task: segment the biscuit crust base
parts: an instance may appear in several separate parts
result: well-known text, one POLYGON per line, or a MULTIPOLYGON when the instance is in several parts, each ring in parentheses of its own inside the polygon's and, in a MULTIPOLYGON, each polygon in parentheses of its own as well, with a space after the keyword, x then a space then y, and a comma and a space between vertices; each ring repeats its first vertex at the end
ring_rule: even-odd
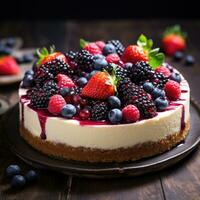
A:
POLYGON ((84 161, 91 162, 117 162, 132 161, 137 160, 159 154, 169 150, 178 144, 185 139, 188 134, 190 126, 190 122, 189 121, 185 124, 185 128, 181 132, 172 134, 172 135, 166 137, 159 141, 155 142, 147 142, 140 144, 127 148, 121 148, 110 150, 105 150, 92 148, 76 147, 68 146, 64 144, 58 144, 43 140, 39 137, 34 136, 26 129, 20 123, 20 134, 32 147, 49 156, 70 160, 84 161))

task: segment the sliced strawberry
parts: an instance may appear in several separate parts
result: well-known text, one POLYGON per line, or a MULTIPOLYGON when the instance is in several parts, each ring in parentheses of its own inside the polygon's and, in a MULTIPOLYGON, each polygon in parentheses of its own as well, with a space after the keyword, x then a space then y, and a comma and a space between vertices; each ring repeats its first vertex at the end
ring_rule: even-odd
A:
POLYGON ((58 85, 60 88, 64 87, 71 88, 76 86, 72 80, 71 78, 70 78, 66 75, 62 74, 58 74, 56 77, 58 84, 58 85))
POLYGON ((116 89, 115 84, 116 86, 116 78, 111 76, 106 72, 97 72, 96 74, 92 76, 92 77, 88 82, 86 86, 82 89, 82 96, 88 97, 96 99, 105 99, 115 94, 116 89))
POLYGON ((10 56, 6 56, 1 58, 0 59, 0 75, 12 75, 19 74, 21 70, 19 66, 14 58, 10 56))

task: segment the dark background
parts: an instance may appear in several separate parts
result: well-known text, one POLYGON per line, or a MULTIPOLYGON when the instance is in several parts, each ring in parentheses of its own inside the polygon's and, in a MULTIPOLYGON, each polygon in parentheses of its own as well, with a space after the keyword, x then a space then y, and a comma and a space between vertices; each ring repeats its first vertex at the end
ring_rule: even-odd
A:
POLYGON ((182 1, 178 0, 117 0, 84 0, 47 0, 33 0, 18 0, 14 1, 8 0, 1 0, 0 18, 1 20, 10 19, 27 19, 31 20, 38 19, 91 19, 89 20, 98 19, 103 19, 142 18, 157 18, 161 19, 163 18, 167 19, 172 18, 191 19, 196 18, 200 18, 200 7, 197 0, 182 1))

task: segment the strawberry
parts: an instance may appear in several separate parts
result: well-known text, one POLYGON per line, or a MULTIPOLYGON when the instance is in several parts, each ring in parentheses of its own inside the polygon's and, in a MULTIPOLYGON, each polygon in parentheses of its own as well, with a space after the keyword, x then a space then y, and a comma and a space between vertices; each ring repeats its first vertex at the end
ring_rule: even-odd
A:
POLYGON ((180 84, 175 81, 171 80, 170 80, 165 84, 165 88, 164 88, 166 95, 167 96, 169 100, 176 100, 180 98, 181 94, 180 84))
POLYGON ((124 63, 131 62, 134 64, 139 61, 143 61, 147 62, 147 60, 152 68, 155 68, 163 63, 164 59, 164 54, 163 54, 159 52, 159 48, 153 49, 152 50, 153 42, 151 39, 147 39, 147 37, 142 34, 138 39, 137 41, 137 45, 129 45, 124 51, 121 58, 124 63))
POLYGON ((61 110, 63 107, 64 106, 66 105, 65 99, 60 95, 55 95, 51 96, 51 97, 48 104, 48 111, 51 113, 57 115, 55 114, 60 114, 61 110))
POLYGON ((162 46, 166 54, 170 55, 174 55, 177 51, 181 51, 185 50, 186 46, 186 33, 182 32, 181 27, 177 25, 170 27, 166 29, 163 35, 162 42, 162 46))
POLYGON ((132 105, 128 105, 122 109, 122 113, 124 121, 129 123, 133 122, 137 122, 135 121, 139 120, 140 116, 140 112, 136 106, 132 105))
POLYGON ((157 70, 154 70, 158 73, 162 73, 164 76, 169 77, 171 74, 170 70, 166 67, 162 66, 159 67, 155 69, 157 70))
POLYGON ((116 89, 115 84, 116 86, 116 77, 114 76, 109 75, 107 72, 97 72, 96 74, 92 76, 92 77, 88 82, 86 86, 82 89, 82 93, 81 94, 82 96, 89 97, 95 99, 106 99, 111 96, 115 94, 116 89))
POLYGON ((3 56, 5 57, 1 57, 0 60, 0 75, 13 75, 21 73, 19 72, 21 71, 19 66, 14 58, 10 56, 3 56))
POLYGON ((58 74, 56 77, 58 84, 58 85, 61 89, 62 87, 71 88, 76 86, 72 80, 71 78, 70 78, 66 75, 62 74, 58 74))
POLYGON ((56 59, 62 60, 64 63, 68 63, 68 61, 65 55, 60 52, 55 52, 55 48, 56 47, 52 46, 50 47, 50 51, 47 50, 47 48, 38 49, 37 52, 38 58, 37 65, 42 65, 48 62, 52 61, 56 59))
POLYGON ((83 39, 80 39, 80 45, 82 49, 83 47, 83 49, 88 51, 90 53, 94 55, 97 54, 102 54, 102 52, 99 46, 94 42, 88 42, 83 39))
POLYGON ((120 56, 119 58, 118 54, 110 54, 106 56, 106 61, 109 63, 113 63, 118 64, 120 60, 120 56))
POLYGON ((101 41, 96 41, 95 43, 100 49, 101 50, 104 48, 105 44, 105 42, 101 41))

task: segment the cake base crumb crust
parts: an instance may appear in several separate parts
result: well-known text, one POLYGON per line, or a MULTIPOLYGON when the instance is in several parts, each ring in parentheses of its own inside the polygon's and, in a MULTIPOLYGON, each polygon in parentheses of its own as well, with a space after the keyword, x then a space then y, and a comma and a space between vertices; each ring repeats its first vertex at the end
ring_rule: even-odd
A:
POLYGON ((48 140, 43 140, 39 137, 33 136, 24 126, 20 125, 20 134, 31 146, 45 154, 49 156, 70 160, 84 161, 91 162, 121 162, 138 160, 144 158, 156 155, 164 152, 169 150, 185 139, 188 134, 190 126, 190 122, 188 121, 185 126, 185 127, 181 132, 173 134, 159 141, 155 142, 148 142, 136 145, 132 147, 126 148, 121 148, 110 150, 104 150, 91 148, 77 147, 68 146, 64 144, 58 144, 47 141, 48 140))

